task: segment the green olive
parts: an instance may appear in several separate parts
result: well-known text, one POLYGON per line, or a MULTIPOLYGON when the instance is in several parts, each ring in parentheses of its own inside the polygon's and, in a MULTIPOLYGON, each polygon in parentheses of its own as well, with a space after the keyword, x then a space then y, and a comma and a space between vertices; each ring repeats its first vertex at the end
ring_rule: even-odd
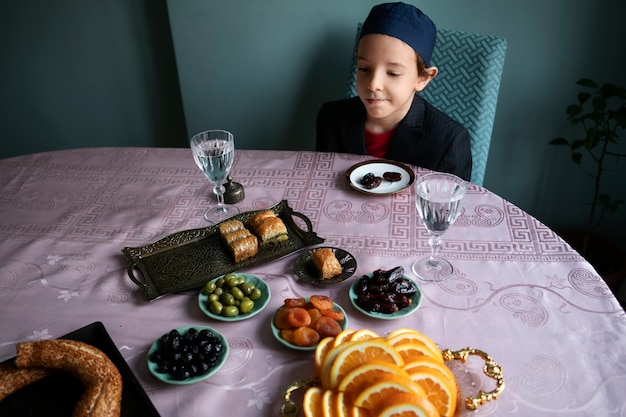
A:
POLYGON ((236 300, 242 300, 244 297, 244 293, 241 289, 237 287, 234 287, 230 289, 230 292, 236 300))
POLYGON ((217 287, 213 292, 213 294, 215 294, 219 296, 221 296, 224 291, 222 287, 217 287))
POLYGON ((220 278, 216 280, 215 283, 217 287, 222 287, 224 285, 225 281, 225 279, 224 278, 220 278))
POLYGON ((239 309, 237 306, 231 305, 233 306, 228 306, 224 307, 223 312, 222 310, 222 315, 228 317, 234 317, 238 315, 239 313, 239 309))
POLYGON ((206 294, 210 294, 215 290, 216 286, 215 282, 211 281, 210 281, 206 283, 203 288, 203 292, 206 294))
POLYGON ((255 288, 249 296, 250 299, 254 301, 258 300, 262 296, 262 292, 259 288, 255 288))
POLYGON ((244 297, 241 301, 239 308, 240 312, 243 313, 249 313, 254 307, 254 301, 253 301, 247 297, 244 297))
POLYGON ((218 301, 214 301, 210 303, 209 308, 210 312, 217 315, 221 315, 223 311, 224 307, 223 304, 218 301))
POLYGON ((229 279, 233 278, 237 278, 237 276, 233 273, 229 273, 225 275, 224 276, 223 278, 226 283, 229 279))
POLYGON ((238 284, 238 278, 236 277, 232 277, 234 278, 228 278, 230 279, 226 280, 226 285, 230 288, 236 287, 238 284))
POLYGON ((244 295, 249 296, 255 288, 256 288, 254 284, 247 282, 242 283, 239 287, 244 294, 244 295))
POLYGON ((231 293, 227 292, 224 292, 220 297, 220 301, 226 306, 233 306, 235 302, 235 298, 234 297, 231 293))
POLYGON ((218 294, 213 293, 208 296, 208 302, 210 303, 214 301, 219 301, 219 297, 220 298, 218 294))

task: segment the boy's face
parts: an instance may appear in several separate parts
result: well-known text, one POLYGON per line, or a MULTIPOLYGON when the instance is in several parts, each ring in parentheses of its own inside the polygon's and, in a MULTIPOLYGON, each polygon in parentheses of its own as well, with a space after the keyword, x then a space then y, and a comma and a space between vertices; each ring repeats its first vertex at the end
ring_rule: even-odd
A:
POLYGON ((357 57, 357 89, 359 97, 366 107, 368 116, 366 126, 371 131, 375 133, 381 133, 395 128, 409 111, 415 92, 420 91, 427 85, 431 77, 418 77, 417 57, 415 51, 409 46, 397 38, 380 34, 370 34, 361 38, 358 48, 357 57))

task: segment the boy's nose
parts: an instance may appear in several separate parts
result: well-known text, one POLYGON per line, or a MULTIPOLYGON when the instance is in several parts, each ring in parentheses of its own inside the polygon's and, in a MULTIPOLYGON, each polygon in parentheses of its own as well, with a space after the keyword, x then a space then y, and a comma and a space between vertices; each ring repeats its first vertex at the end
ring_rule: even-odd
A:
POLYGON ((369 80, 368 87, 369 90, 373 91, 377 91, 382 90, 383 86, 383 79, 382 74, 378 71, 373 71, 369 80))

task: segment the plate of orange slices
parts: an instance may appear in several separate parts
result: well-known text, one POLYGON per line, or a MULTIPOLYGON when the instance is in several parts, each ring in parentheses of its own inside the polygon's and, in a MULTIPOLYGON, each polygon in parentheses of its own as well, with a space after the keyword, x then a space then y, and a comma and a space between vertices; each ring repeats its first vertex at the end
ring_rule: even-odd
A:
MULTIPOLYGON (((479 354, 490 361, 488 368, 497 374, 497 389, 490 393, 480 392, 478 397, 465 399, 467 408, 476 407, 496 398, 505 387, 500 367, 481 351, 442 351, 433 340, 416 330, 407 328, 400 328, 382 336, 371 330, 345 330, 333 338, 326 338, 318 344, 314 355, 315 376, 308 381, 297 380, 295 389, 305 388, 302 405, 305 417, 327 416, 331 410, 342 410, 345 415, 373 415, 385 417, 398 416, 455 416, 460 406, 461 392, 454 374, 445 361, 456 359, 464 361, 468 354, 479 354)), ((280 415, 286 417, 295 416, 299 408, 290 398, 293 386, 286 391, 280 415)))

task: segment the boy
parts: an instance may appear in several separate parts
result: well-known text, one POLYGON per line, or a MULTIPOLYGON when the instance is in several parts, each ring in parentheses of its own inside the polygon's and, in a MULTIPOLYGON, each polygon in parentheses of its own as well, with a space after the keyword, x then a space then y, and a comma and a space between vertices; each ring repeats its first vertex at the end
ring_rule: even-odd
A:
POLYGON ((468 131, 459 123, 434 107, 418 95, 438 73, 437 68, 429 65, 436 38, 436 29, 434 23, 416 7, 399 2, 381 4, 373 7, 363 25, 357 52, 357 84, 358 97, 325 103, 319 110, 316 127, 317 132, 316 147, 318 151, 367 154, 380 158, 390 159, 438 171, 451 173, 469 181, 472 163, 468 131))

